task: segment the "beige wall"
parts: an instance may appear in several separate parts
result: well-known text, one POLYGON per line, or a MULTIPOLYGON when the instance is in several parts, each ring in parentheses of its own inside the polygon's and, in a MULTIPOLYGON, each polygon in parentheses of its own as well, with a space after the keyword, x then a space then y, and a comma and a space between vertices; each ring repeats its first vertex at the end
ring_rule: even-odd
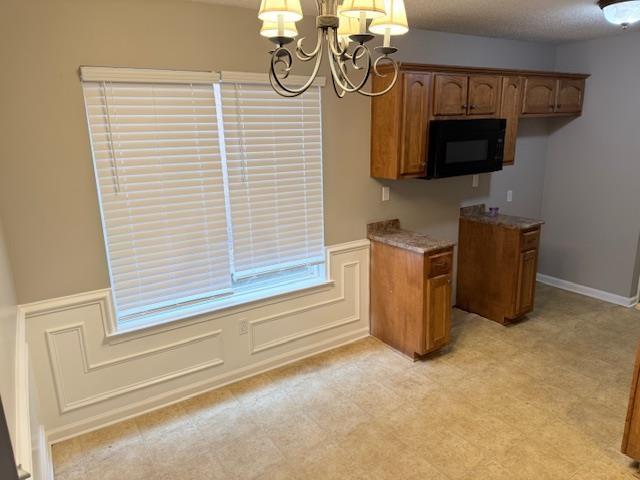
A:
POLYGON ((620 36, 566 45, 558 48, 557 69, 591 72, 592 76, 588 81, 583 117, 569 123, 561 121, 554 122, 549 147, 545 185, 543 215, 547 222, 542 243, 541 268, 542 273, 625 297, 636 296, 640 257, 639 237, 640 233, 640 96, 638 92, 640 69, 637 50, 640 43, 640 33, 629 33, 620 36))
POLYGON ((16 383, 15 375, 16 355, 16 301, 14 293, 12 274, 9 265, 5 247, 2 226, 0 221, 0 392, 11 436, 15 446, 16 421, 15 395, 16 383))
MULTIPOLYGON (((257 35, 258 23, 253 10, 168 0, 4 0, 0 23, 0 56, 5 74, 0 77, 2 100, 0 156, 0 214, 5 220, 7 241, 14 272, 18 301, 22 303, 103 288, 109 285, 78 72, 79 65, 99 65, 160 68, 266 71, 269 43, 257 35)), ((472 189, 470 177, 428 182, 391 183, 391 202, 380 202, 380 183, 368 177, 370 101, 357 95, 338 101, 329 86, 324 92, 324 152, 326 231, 327 245, 363 238, 367 221, 398 216, 406 226, 455 240, 459 205, 483 199, 514 213, 535 216, 539 214, 546 152, 546 128, 543 121, 523 121, 517 165, 497 174, 482 176, 480 188, 472 189), (514 203, 505 204, 506 190, 514 190, 514 203)), ((400 41, 402 59, 409 61, 520 68, 552 68, 555 48, 545 45, 414 30, 400 41)))

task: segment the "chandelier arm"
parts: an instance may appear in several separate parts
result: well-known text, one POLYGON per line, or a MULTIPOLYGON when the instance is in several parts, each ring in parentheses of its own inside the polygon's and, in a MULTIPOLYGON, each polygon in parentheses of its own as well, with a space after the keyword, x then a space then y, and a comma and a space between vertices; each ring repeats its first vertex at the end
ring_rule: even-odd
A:
POLYGON ((354 85, 347 76, 342 67, 342 63, 331 54, 328 54, 329 62, 333 80, 340 88, 346 92, 351 93, 355 92, 357 90, 357 86, 354 85))
MULTIPOLYGON (((312 73, 306 82, 300 88, 293 88, 285 86, 281 81, 276 71, 276 65, 282 61, 278 59, 277 54, 280 49, 276 49, 272 55, 271 67, 269 77, 270 77, 270 81, 276 92, 282 96, 297 96, 305 92, 313 83, 317 76, 321 64, 323 48, 320 42, 320 47, 312 73)), ((289 64, 285 71, 284 79, 288 76, 291 66, 289 64)))
POLYGON ((332 74, 332 83, 335 94, 340 98, 343 98, 346 94, 347 93, 346 90, 340 88, 340 91, 338 85, 336 82, 336 80, 332 74))
POLYGON ((381 96, 389 92, 395 85, 397 81, 399 73, 399 68, 398 63, 394 60, 387 56, 382 56, 375 60, 373 69, 375 75, 379 77, 384 77, 388 74, 380 74, 378 70, 378 63, 385 59, 392 64, 394 69, 394 73, 393 78, 389 85, 384 89, 378 92, 369 92, 362 90, 358 90, 358 93, 368 97, 374 97, 381 96))
MULTIPOLYGON (((368 53, 367 63, 368 62, 367 74, 358 85, 354 84, 350 79, 347 71, 345 68, 344 56, 337 56, 330 51, 328 55, 333 79, 341 89, 348 93, 352 93, 363 87, 368 79, 371 68, 371 56, 369 50, 364 46, 360 58, 368 53)), ((337 41, 337 34, 329 38, 329 42, 333 41, 337 41)), ((353 57, 347 57, 350 59, 353 57)))
POLYGON ((322 29, 318 29, 317 42, 315 48, 310 52, 306 52, 302 46, 302 42, 304 41, 305 37, 300 38, 297 43, 295 51, 298 59, 304 62, 309 61, 321 53, 323 41, 323 33, 324 33, 322 29))
POLYGON ((330 28, 328 34, 328 41, 330 49, 334 56, 339 57, 344 56, 348 58, 347 47, 341 48, 337 33, 337 29, 330 28))
MULTIPOLYGON (((354 84, 349 77, 348 72, 346 69, 345 64, 346 62, 337 61, 340 71, 342 77, 350 88, 344 89, 349 92, 353 92, 358 91, 364 87, 370 76, 372 64, 371 63, 371 54, 367 47, 363 47, 362 52, 360 58, 365 55, 367 56, 367 72, 358 85, 354 84)), ((364 68, 363 66, 358 69, 364 68)), ((355 51, 354 53, 354 59, 355 57, 355 51)))

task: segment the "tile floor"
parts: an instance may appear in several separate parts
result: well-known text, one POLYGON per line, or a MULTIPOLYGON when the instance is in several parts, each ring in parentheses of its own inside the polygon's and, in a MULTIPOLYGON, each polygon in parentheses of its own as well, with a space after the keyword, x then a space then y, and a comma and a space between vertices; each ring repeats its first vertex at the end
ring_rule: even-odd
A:
POLYGON ((360 479, 497 480, 632 479, 634 470, 629 460, 619 453, 636 345, 640 334, 640 313, 540 285, 536 311, 526 320, 506 328, 477 316, 455 310, 452 344, 444 353, 414 364, 371 338, 188 400, 182 403, 53 446, 56 480, 238 479, 291 480, 299 479, 340 480, 360 479))

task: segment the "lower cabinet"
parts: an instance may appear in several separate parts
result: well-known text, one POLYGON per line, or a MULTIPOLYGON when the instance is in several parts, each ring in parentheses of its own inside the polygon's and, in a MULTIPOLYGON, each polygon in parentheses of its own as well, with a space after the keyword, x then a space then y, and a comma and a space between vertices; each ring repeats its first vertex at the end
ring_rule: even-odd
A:
POLYGON ((534 304, 537 270, 538 250, 530 250, 520 254, 520 258, 518 268, 518 274, 516 294, 515 310, 512 317, 519 317, 533 310, 534 304))
POLYGON ((451 323, 451 295, 452 291, 451 284, 452 280, 450 274, 443 275, 427 280, 426 295, 426 311, 424 316, 426 324, 425 347, 425 352, 431 352, 447 345, 450 341, 451 323))
POLYGON ((540 230, 539 226, 523 229, 462 217, 460 221, 458 263, 457 292, 456 306, 464 310, 504 324, 519 319, 534 309, 540 230))
POLYGON ((371 334, 395 349, 414 359, 437 350, 447 345, 450 341, 451 321, 451 309, 453 246, 433 252, 419 253, 372 240, 370 280, 371 334))
POLYGON ((640 385, 639 381, 640 371, 640 342, 637 349, 635 364, 631 385, 628 406, 627 415, 621 450, 625 454, 635 460, 640 460, 640 390, 639 392, 640 385))

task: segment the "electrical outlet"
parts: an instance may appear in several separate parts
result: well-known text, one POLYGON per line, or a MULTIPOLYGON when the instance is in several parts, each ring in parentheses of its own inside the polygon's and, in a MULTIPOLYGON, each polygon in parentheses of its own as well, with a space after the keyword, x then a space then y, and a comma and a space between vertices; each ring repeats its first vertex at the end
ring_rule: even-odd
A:
POLYGON ((475 174, 472 178, 472 186, 473 188, 477 188, 479 185, 479 175, 475 174))
POLYGON ((507 190, 507 202, 512 202, 513 198, 513 193, 510 189, 508 192, 507 190))
POLYGON ((242 320, 239 325, 239 333, 240 335, 244 335, 248 334, 249 327, 248 325, 248 321, 246 320, 242 320))
POLYGON ((390 197, 390 187, 386 186, 383 186, 382 189, 382 201, 384 202, 389 201, 390 197))

